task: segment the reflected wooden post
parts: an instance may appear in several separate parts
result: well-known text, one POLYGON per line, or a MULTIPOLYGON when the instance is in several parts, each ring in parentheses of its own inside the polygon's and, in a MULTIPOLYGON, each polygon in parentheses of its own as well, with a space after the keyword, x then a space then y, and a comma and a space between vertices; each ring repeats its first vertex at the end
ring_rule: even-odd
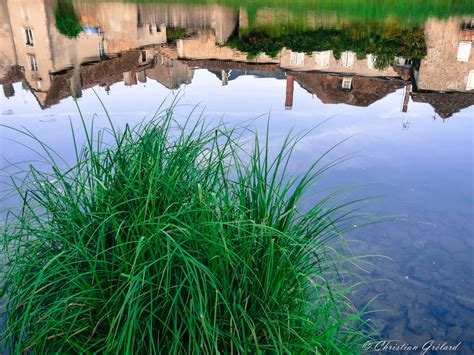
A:
POLYGON ((287 110, 291 110, 293 106, 294 85, 294 76, 290 74, 287 74, 286 89, 285 109, 287 110))

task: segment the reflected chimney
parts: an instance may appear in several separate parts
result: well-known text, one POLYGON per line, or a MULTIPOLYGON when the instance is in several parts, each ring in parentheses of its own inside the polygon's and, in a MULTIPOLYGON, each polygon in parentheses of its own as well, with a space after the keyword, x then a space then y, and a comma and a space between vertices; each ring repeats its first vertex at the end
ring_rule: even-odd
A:
POLYGON ((131 71, 129 71, 123 73, 123 80, 125 85, 128 86, 136 85, 137 84, 137 80, 136 73, 131 71))
POLYGON ((222 86, 227 86, 228 84, 228 75, 226 70, 222 70, 221 72, 221 76, 222 86))
POLYGON ((137 75, 136 72, 132 72, 131 75, 131 85, 137 85, 138 83, 137 79, 137 75))
POLYGON ((285 109, 287 110, 291 110, 293 106, 294 85, 294 76, 290 74, 287 74, 286 91, 285 109))
POLYGON ((72 76, 69 83, 71 92, 73 97, 76 98, 82 97, 82 81, 80 73, 80 64, 76 62, 75 61, 74 66, 72 73, 72 76))
POLYGON ((147 82, 147 78, 145 72, 146 71, 141 71, 137 73, 137 76, 138 82, 142 83, 146 83, 147 82))
POLYGON ((409 84, 405 86, 405 94, 403 104, 402 112, 405 113, 408 111, 408 107, 411 90, 411 84, 409 84))
POLYGON ((408 68, 403 68, 401 74, 401 78, 406 81, 408 81, 410 78, 410 69, 408 68))
POLYGON ((15 92, 14 87, 12 83, 7 83, 9 84, 4 84, 3 87, 4 96, 7 98, 13 97, 15 94, 15 92))

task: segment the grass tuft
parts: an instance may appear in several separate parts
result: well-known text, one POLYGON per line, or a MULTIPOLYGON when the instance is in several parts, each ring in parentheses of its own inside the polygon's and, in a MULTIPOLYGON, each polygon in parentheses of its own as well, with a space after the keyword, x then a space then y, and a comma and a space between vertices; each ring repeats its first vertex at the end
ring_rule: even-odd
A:
POLYGON ((319 200, 308 210, 302 210, 300 200, 330 165, 323 165, 320 158, 301 176, 289 176, 288 167, 298 136, 288 136, 276 154, 270 154, 268 136, 262 141, 256 134, 250 148, 241 139, 241 132, 221 126, 210 128, 201 121, 179 125, 173 119, 173 109, 168 109, 159 117, 134 128, 116 129, 95 133, 84 124, 87 141, 82 147, 74 138, 76 161, 73 167, 60 168, 46 145, 42 145, 50 159, 50 170, 39 170, 33 167, 16 192, 22 199, 22 210, 8 213, 3 229, 3 252, 8 264, 4 268, 2 296, 7 298, 5 306, 6 326, 4 335, 9 349, 16 352, 55 353, 85 352, 128 353, 344 353, 356 353, 365 339, 361 315, 353 310, 335 276, 337 257, 330 246, 330 240, 340 237, 340 232, 350 215, 340 206, 331 205, 332 198, 319 200))

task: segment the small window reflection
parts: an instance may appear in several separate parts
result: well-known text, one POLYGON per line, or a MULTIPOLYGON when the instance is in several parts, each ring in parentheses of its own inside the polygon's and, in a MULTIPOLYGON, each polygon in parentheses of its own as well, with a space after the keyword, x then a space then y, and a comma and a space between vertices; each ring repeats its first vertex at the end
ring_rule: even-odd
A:
POLYGON ((26 28, 24 29, 25 33, 25 44, 28 46, 34 46, 34 41, 33 32, 31 28, 26 28))
POLYGON ((27 54, 30 65, 31 72, 32 71, 38 71, 38 66, 36 58, 37 57, 33 54, 27 54))
POLYGON ((346 91, 350 91, 352 88, 352 77, 344 77, 342 83, 342 90, 346 91))

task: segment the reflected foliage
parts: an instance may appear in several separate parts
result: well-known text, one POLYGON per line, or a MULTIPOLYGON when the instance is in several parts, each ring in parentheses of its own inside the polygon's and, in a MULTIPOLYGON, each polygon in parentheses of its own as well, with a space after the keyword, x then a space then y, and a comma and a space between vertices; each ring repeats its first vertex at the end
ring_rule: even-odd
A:
MULTIPOLYGON (((431 16, 442 18, 447 18, 451 16, 473 14, 474 10, 471 0, 348 0, 173 0, 172 4, 211 5, 223 5, 238 9, 244 8, 249 14, 249 21, 258 17, 258 12, 263 9, 283 9, 290 12, 296 17, 306 18, 309 13, 333 16, 336 12, 338 17, 353 20, 378 20, 382 18, 394 18, 400 20, 421 23, 431 16)), ((168 0, 121 0, 125 2, 140 3, 172 3, 168 0)))
POLYGON ((58 0, 55 10, 55 14, 56 26, 57 30, 62 34, 70 38, 75 38, 82 32, 82 28, 79 17, 74 8, 73 1, 71 0, 58 0))
POLYGON ((382 25, 378 24, 353 24, 347 27, 339 28, 293 29, 285 31, 286 33, 274 33, 271 28, 254 28, 236 33, 229 39, 227 45, 246 53, 251 58, 255 57, 262 53, 275 57, 284 48, 299 52, 310 54, 314 51, 321 51, 332 50, 336 59, 340 59, 342 51, 352 51, 357 53, 357 59, 364 59, 369 53, 376 56, 375 66, 379 69, 385 68, 393 63, 394 58, 398 56, 413 59, 422 59, 427 53, 423 29, 419 27, 411 28, 405 28, 397 24, 382 25))
POLYGON ((167 41, 170 42, 176 41, 176 40, 185 38, 188 32, 189 31, 185 28, 167 28, 166 33, 167 37, 167 41))

